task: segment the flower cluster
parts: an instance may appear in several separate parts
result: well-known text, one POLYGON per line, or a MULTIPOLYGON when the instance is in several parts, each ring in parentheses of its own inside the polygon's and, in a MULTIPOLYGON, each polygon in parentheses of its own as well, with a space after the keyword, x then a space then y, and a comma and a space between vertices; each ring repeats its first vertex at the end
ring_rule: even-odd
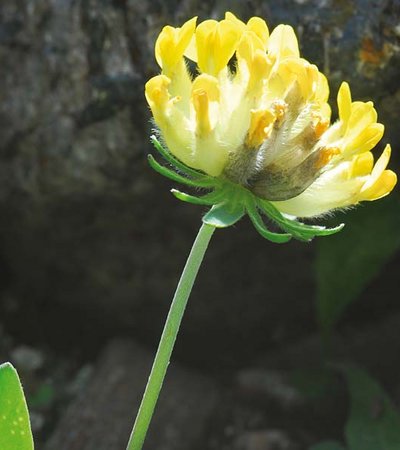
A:
MULTIPOLYGON (((337 98, 339 119, 331 125, 331 111, 328 103, 329 89, 327 79, 318 69, 300 56, 296 35, 289 25, 279 25, 270 33, 264 20, 254 16, 246 24, 228 12, 222 21, 207 20, 196 26, 196 18, 189 20, 180 28, 164 27, 157 40, 155 48, 156 59, 163 72, 147 81, 145 93, 162 140, 168 149, 170 163, 178 162, 179 178, 194 178, 194 185, 210 188, 232 194, 232 185, 239 191, 253 194, 256 209, 271 215, 265 208, 271 208, 280 216, 313 217, 366 200, 375 200, 388 194, 397 182, 395 173, 386 169, 390 156, 389 144, 375 163, 371 150, 383 136, 384 126, 379 123, 372 102, 352 101, 348 83, 341 84, 337 98)), ((248 195, 238 195, 246 205, 248 195)), ((224 203, 221 195, 217 200, 224 203)))

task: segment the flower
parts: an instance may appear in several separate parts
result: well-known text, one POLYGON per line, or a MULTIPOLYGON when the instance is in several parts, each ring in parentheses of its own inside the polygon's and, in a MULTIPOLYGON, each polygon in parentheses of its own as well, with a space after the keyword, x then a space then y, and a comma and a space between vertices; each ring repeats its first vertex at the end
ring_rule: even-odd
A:
MULTIPOLYGON (((279 25, 270 33, 264 20, 254 16, 246 24, 227 11, 223 21, 207 20, 196 26, 196 18, 189 20, 180 28, 164 27, 156 41, 155 54, 162 73, 152 78, 146 83, 145 94, 161 138, 169 150, 163 152, 176 167, 186 175, 196 179, 199 185, 221 191, 221 185, 232 194, 233 186, 244 195, 238 195, 248 213, 247 193, 252 194, 256 207, 252 209, 253 217, 260 210, 270 216, 272 209, 277 217, 313 217, 366 200, 376 200, 390 193, 397 181, 396 174, 390 170, 386 170, 391 150, 388 144, 375 164, 371 151, 383 136, 384 126, 377 122, 377 114, 371 102, 352 101, 349 85, 343 82, 337 96, 339 115, 338 121, 331 124, 331 111, 328 103, 329 89, 326 77, 312 64, 300 57, 297 39, 293 29, 287 25, 279 25), (189 70, 189 64, 196 65, 195 74, 189 70)), ((220 197, 219 203, 233 203, 220 197)))

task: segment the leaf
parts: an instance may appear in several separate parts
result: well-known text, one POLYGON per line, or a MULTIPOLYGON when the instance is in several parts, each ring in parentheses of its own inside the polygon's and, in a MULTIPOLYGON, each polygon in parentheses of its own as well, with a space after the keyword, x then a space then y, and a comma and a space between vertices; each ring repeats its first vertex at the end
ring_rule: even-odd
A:
POLYGON ((393 195, 387 199, 366 205, 353 212, 349 213, 349 220, 344 230, 337 236, 333 236, 328 239, 318 241, 317 246, 316 267, 317 289, 317 312, 320 325, 324 334, 328 336, 331 330, 346 308, 350 304, 359 297, 363 290, 380 272, 382 268, 397 250, 400 246, 400 206, 398 197, 393 195))
POLYGON ((387 395, 375 380, 359 368, 353 367, 347 367, 342 370, 346 377, 351 398, 351 405, 350 416, 345 429, 346 440, 350 450, 400 450, 400 413, 395 409, 387 395))
POLYGON ((33 450, 34 446, 29 420, 28 410, 20 381, 17 372, 11 364, 7 363, 0 366, 0 450, 33 450))
POLYGON ((221 203, 213 206, 210 210, 203 218, 203 222, 207 224, 218 228, 222 228, 230 226, 234 224, 242 218, 245 212, 244 207, 240 204, 221 203))
POLYGON ((347 450, 341 444, 335 441, 325 441, 320 443, 319 443, 309 448, 309 450, 347 450))

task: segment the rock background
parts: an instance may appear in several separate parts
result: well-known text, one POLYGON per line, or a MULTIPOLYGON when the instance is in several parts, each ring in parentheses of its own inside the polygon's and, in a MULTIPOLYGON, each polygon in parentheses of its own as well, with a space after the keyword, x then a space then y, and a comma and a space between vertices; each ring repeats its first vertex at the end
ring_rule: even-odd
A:
MULTIPOLYGON (((79 345, 90 349, 115 334, 129 334, 146 343, 156 343, 176 283, 199 224, 200 208, 179 203, 168 193, 173 184, 152 172, 145 160, 149 147, 150 117, 143 95, 143 82, 158 71, 153 56, 153 43, 161 27, 167 23, 178 25, 193 15, 220 18, 227 8, 243 19, 256 15, 265 17, 271 28, 282 21, 293 25, 299 33, 303 54, 325 71, 330 79, 334 99, 341 79, 350 81, 355 98, 373 98, 387 130, 385 140, 399 143, 400 85, 400 3, 396 0, 336 0, 226 1, 50 0, 2 0, 0 7, 0 249, 3 313, 14 331, 33 340, 47 341, 61 349, 79 345)), ((313 246, 294 242, 282 247, 263 241, 245 220, 231 229, 216 233, 187 312, 176 356, 194 364, 238 365, 268 345, 298 337, 315 327, 313 316, 313 246)), ((395 280, 388 271, 386 280, 392 288, 395 280)))

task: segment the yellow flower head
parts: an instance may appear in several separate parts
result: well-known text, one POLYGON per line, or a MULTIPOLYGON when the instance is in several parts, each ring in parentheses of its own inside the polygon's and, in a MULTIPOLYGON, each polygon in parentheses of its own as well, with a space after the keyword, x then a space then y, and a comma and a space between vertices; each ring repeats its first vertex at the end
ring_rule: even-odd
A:
POLYGON ((266 24, 261 18, 253 17, 246 24, 228 12, 222 21, 208 20, 196 25, 196 18, 191 19, 180 28, 164 27, 156 42, 156 58, 162 73, 147 81, 145 94, 163 141, 173 156, 186 166, 216 179, 240 186, 251 192, 258 198, 269 202, 282 213, 300 217, 312 217, 334 209, 349 206, 364 200, 375 200, 388 194, 397 182, 395 173, 386 169, 390 156, 390 145, 386 148, 375 164, 371 151, 382 137, 384 128, 378 121, 372 102, 352 101, 349 85, 343 82, 338 94, 339 119, 331 125, 330 108, 328 104, 329 88, 326 78, 315 65, 300 57, 297 39, 293 29, 287 25, 279 25, 270 34, 266 24), (198 68, 192 74, 188 68, 190 63, 198 68))

